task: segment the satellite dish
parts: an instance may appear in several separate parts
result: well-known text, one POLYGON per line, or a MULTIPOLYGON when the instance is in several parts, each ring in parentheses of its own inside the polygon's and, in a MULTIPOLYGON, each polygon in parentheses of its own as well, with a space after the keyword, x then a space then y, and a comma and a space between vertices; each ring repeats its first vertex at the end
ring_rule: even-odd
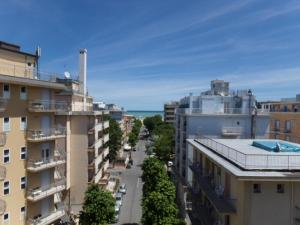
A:
POLYGON ((65 70, 64 75, 66 79, 70 79, 71 77, 71 76, 70 72, 66 71, 65 70))

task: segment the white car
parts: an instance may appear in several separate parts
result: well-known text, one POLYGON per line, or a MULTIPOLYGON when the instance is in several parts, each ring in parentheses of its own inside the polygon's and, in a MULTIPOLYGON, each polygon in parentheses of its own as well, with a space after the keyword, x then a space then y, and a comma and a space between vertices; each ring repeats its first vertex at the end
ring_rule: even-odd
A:
POLYGON ((172 161, 168 161, 167 165, 168 167, 172 167, 173 166, 173 162, 172 161))
POLYGON ((123 194, 126 194, 126 184, 124 183, 122 183, 119 188, 119 192, 123 194))
POLYGON ((117 192, 115 198, 116 200, 116 205, 118 205, 122 206, 122 193, 118 192, 118 194, 117 192))

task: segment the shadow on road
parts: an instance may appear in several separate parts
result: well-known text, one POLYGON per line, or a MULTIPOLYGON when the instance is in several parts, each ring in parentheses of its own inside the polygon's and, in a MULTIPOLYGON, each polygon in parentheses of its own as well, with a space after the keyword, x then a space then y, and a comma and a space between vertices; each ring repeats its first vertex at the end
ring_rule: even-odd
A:
POLYGON ((137 223, 124 223, 121 225, 140 225, 137 223))

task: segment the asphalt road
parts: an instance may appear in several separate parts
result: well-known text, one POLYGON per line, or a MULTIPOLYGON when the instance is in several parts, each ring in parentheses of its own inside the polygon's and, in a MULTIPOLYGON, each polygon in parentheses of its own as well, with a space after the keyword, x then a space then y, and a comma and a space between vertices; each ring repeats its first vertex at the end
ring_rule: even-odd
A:
POLYGON ((132 152, 133 165, 130 169, 126 169, 122 170, 121 181, 120 183, 125 183, 127 187, 127 191, 126 195, 124 195, 123 199, 123 203, 121 207, 121 212, 119 220, 118 225, 123 225, 128 224, 135 225, 140 224, 142 213, 141 203, 142 195, 142 183, 141 176, 142 174, 141 165, 145 157, 145 141, 141 140, 137 143, 136 150, 132 152))

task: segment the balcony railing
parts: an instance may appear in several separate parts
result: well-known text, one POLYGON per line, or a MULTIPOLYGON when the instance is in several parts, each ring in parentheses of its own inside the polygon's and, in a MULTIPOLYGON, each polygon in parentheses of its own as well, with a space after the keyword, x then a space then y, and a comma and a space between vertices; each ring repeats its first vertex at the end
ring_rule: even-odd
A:
POLYGON ((103 138, 103 142, 105 143, 109 141, 109 134, 105 134, 103 138))
POLYGON ((34 172, 40 171, 45 169, 52 168, 59 165, 64 164, 66 161, 65 153, 64 155, 60 150, 59 152, 58 150, 54 152, 54 157, 47 159, 33 160, 29 159, 27 162, 27 170, 34 172))
POLYGON ((198 184, 200 188, 205 194, 209 200, 215 207, 218 211, 220 213, 235 213, 235 208, 232 203, 235 200, 227 198, 224 195, 224 187, 221 185, 216 185, 213 178, 213 175, 204 170, 203 169, 199 163, 193 163, 189 160, 189 166, 193 172, 195 179, 198 184))
POLYGON ((39 215, 34 218, 32 218, 28 219, 27 223, 30 225, 45 225, 52 224, 52 223, 66 215, 66 211, 64 206, 60 206, 55 210, 53 211, 43 215, 39 216, 39 215))
POLYGON ((27 199, 31 201, 37 201, 47 197, 61 191, 65 189, 66 180, 64 179, 62 179, 60 180, 45 186, 33 188, 28 190, 27 193, 27 199))
POLYGON ((32 112, 49 112, 66 111, 70 111, 71 107, 69 106, 71 105, 64 101, 45 100, 32 100, 34 101, 29 101, 28 106, 28 110, 32 112))
POLYGON ((7 104, 8 100, 4 98, 0 98, 0 112, 4 112, 6 110, 7 106, 7 104))
POLYGON ((0 165, 0 179, 1 181, 5 179, 6 177, 6 167, 2 165, 0 165))
POLYGON ((63 127, 59 127, 61 128, 53 128, 37 130, 28 130, 27 133, 27 140, 30 141, 40 141, 53 139, 63 137, 66 135, 66 129, 63 127))
POLYGON ((6 144, 7 134, 4 132, 0 132, 0 146, 4 146, 6 144))
POLYGON ((234 149, 224 144, 220 143, 216 140, 204 136, 200 136, 194 140, 197 142, 207 147, 212 150, 241 167, 248 169, 272 169, 285 170, 300 169, 300 155, 286 153, 282 154, 278 153, 274 154, 263 154, 265 153, 257 154, 246 154, 236 149, 234 149))

